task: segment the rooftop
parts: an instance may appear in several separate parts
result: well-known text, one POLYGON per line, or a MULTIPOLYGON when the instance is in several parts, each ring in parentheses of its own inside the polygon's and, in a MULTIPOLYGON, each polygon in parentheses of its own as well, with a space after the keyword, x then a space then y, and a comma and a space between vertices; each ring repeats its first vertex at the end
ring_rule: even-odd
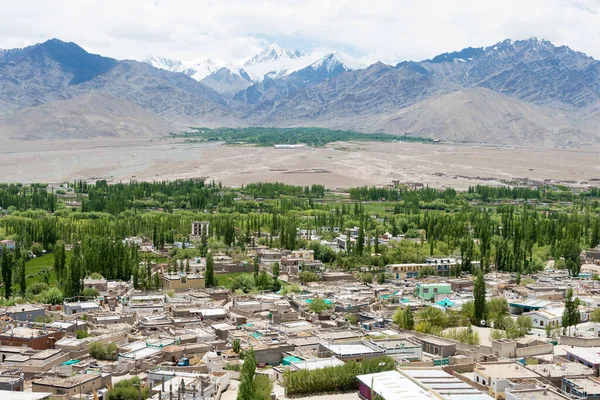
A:
POLYGON ((546 364, 528 365, 525 367, 543 376, 548 377, 577 376, 593 375, 595 373, 593 369, 579 363, 573 362, 567 362, 569 363, 553 364, 546 364))
POLYGON ((94 374, 81 374, 65 378, 60 378, 48 377, 37 380, 33 382, 34 384, 47 386, 51 386, 65 388, 71 388, 100 377, 100 375, 94 374))
POLYGON ((395 399, 425 400, 436 399, 433 395, 408 378, 396 371, 388 371, 378 373, 363 375, 358 375, 357 378, 361 383, 372 389, 377 394, 386 399, 395 399))
POLYGON ((291 363, 292 366, 299 369, 312 370, 322 369, 322 368, 339 366, 345 364, 344 362, 334 357, 329 358, 301 361, 291 363))
POLYGON ((506 390, 513 396, 521 400, 566 400, 570 398, 566 396, 558 392, 559 391, 543 388, 533 388, 535 389, 506 390))
POLYGON ((508 363, 483 363, 475 365, 475 370, 480 372, 482 374, 487 376, 491 379, 496 379, 500 378, 507 379, 514 379, 539 378, 538 374, 525 368, 525 367, 516 362, 510 362, 508 363))
POLYGON ((566 379, 570 382, 575 386, 577 386, 578 390, 582 391, 588 394, 588 396, 597 396, 600 392, 600 381, 590 378, 573 378, 571 379, 566 379))
POLYGON ((579 358, 587 361, 593 364, 600 364, 600 347, 573 347, 571 348, 567 348, 566 351, 567 353, 579 358))

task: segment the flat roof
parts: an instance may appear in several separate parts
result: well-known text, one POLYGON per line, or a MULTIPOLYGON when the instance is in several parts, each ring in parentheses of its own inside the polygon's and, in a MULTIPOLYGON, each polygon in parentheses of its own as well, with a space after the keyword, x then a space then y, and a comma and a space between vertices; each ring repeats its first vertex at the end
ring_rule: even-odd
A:
POLYGON ((372 389, 377 394, 386 399, 400 399, 425 400, 436 399, 432 394, 398 372, 393 370, 379 373, 360 375, 356 377, 361 383, 372 389))
POLYGON ((595 365, 600 364, 600 347, 573 347, 565 349, 567 353, 584 360, 590 363, 595 365))
POLYGON ((566 362, 568 363, 554 364, 544 364, 528 365, 525 367, 543 376, 559 377, 573 375, 593 375, 595 370, 582 364, 575 362, 566 362))
POLYGON ((552 389, 542 388, 537 388, 533 389, 522 389, 514 390, 506 389, 506 392, 508 392, 513 396, 521 400, 565 400, 570 398, 562 394, 557 391, 552 389))
POLYGON ((402 372, 434 391, 446 399, 492 400, 492 397, 479 391, 479 390, 440 369, 419 369, 417 370, 403 369, 402 372))
POLYGON ((372 354, 380 352, 369 347, 363 344, 346 344, 324 343, 323 346, 332 352, 339 355, 344 356, 348 355, 368 354, 372 354))
POLYGON ((511 362, 509 363, 501 363, 479 364, 475 365, 476 370, 492 379, 504 378, 505 379, 514 379, 518 378, 522 379, 529 378, 538 378, 541 376, 516 362, 511 362))
POLYGON ((330 367, 340 366, 345 364, 344 362, 334 357, 330 357, 332 358, 322 359, 306 360, 304 361, 292 362, 291 365, 299 369, 311 370, 315 370, 330 367))
POLYGON ((33 384, 48 386, 52 386, 64 388, 70 388, 100 377, 102 376, 98 374, 81 374, 73 376, 66 378, 60 378, 48 377, 33 381, 33 384))
POLYGON ((567 378, 568 381, 577 386, 578 389, 585 392, 589 395, 595 395, 600 394, 600 383, 598 380, 590 378, 577 378, 569 379, 567 378))
POLYGON ((28 392, 12 391, 0 390, 0 398, 4 400, 43 400, 48 398, 53 394, 48 392, 28 392))

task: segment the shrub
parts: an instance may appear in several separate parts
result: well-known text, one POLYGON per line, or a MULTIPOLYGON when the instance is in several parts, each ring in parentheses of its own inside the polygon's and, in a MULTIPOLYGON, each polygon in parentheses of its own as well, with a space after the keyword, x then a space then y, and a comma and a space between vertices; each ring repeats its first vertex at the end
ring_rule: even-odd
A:
POLYGON ((322 298, 316 298, 312 300, 312 301, 309 305, 309 309, 313 312, 319 314, 331 308, 331 305, 326 303, 324 299, 322 298))
POLYGON ((79 339, 83 339, 89 337, 89 333, 85 330, 77 330, 76 333, 76 338, 79 339))
POLYGON ((254 280, 252 276, 247 274, 237 276, 232 280, 231 287, 232 291, 242 290, 243 293, 249 293, 254 290, 255 286, 254 280))
POLYGON ((288 396, 305 396, 319 393, 356 391, 358 387, 357 375, 387 371, 395 369, 395 362, 392 358, 384 356, 360 362, 350 361, 343 365, 315 370, 285 371, 283 377, 283 385, 288 396))
POLYGON ((299 273, 299 278, 302 283, 307 283, 311 282, 320 281, 321 279, 319 275, 313 272, 307 271, 303 271, 299 273))
POLYGON ((64 299, 64 295, 60 289, 53 287, 39 294, 39 301, 44 304, 50 304, 54 305, 61 304, 64 299))
POLYGON ((117 356, 117 348, 115 343, 111 343, 103 344, 96 342, 90 344, 88 348, 90 355, 94 358, 98 360, 116 360, 117 356))
POLYGON ((29 287, 28 291, 29 291, 35 295, 37 295, 44 291, 48 290, 49 287, 48 284, 47 284, 43 282, 37 282, 35 283, 29 287))
POLYGON ((82 295, 84 297, 96 297, 101 293, 95 288, 89 287, 84 289, 83 288, 82 295))
POLYGON ((480 338, 478 332, 474 331, 470 328, 464 329, 451 328, 447 333, 442 333, 442 337, 450 339, 464 343, 472 345, 480 345, 480 338))

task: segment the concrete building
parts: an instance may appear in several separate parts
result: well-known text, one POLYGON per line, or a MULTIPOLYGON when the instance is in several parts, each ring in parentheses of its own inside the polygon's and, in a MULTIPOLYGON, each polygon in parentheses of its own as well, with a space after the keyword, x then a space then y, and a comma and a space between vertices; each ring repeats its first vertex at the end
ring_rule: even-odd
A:
POLYGON ((453 356, 456 352, 456 344, 448 340, 432 336, 422 336, 416 338, 421 344, 422 350, 423 352, 441 357, 446 358, 453 356))
POLYGON ((32 381, 32 392, 52 393, 56 397, 63 396, 68 399, 81 395, 86 395, 100 389, 111 385, 111 375, 103 373, 87 373, 65 378, 60 378, 48 377, 32 381))
POLYGON ((386 269, 391 276, 395 279, 402 279, 417 278, 420 270, 426 264, 407 263, 403 264, 390 264, 386 266, 386 269))
MULTIPOLYGON (((562 322, 562 318, 564 311, 565 307, 555 307, 549 308, 522 313, 531 319, 533 324, 533 328, 538 328, 545 329, 549 325, 553 327, 557 327, 561 326, 562 322)), ((585 322, 589 320, 589 310, 583 307, 580 307, 580 321, 585 322)))
POLYGON ((536 364, 526 365, 525 367, 545 378, 558 388, 562 388, 564 378, 572 379, 589 377, 593 377, 596 373, 593 369, 579 363, 573 362, 562 362, 559 364, 536 364))
POLYGON ((475 382, 489 388, 489 394, 496 398, 503 398, 505 390, 509 385, 509 380, 526 379, 536 379, 541 377, 538 374, 526 368, 522 365, 516 362, 492 362, 488 363, 477 363, 474 368, 473 375, 475 382))
POLYGON ((65 315, 82 314, 90 312, 102 310, 100 304, 95 300, 85 300, 78 298, 71 298, 69 299, 65 299, 63 303, 63 312, 65 315))
MULTIPOLYGON (((0 392, 5 391, 24 391, 24 375, 21 369, 14 368, 12 369, 5 369, 0 371, 0 392)), ((3 400, 5 398, 0 396, 3 400)))
POLYGON ((596 400, 600 399, 600 382, 596 379, 591 378, 587 377, 587 378, 563 378, 562 390, 568 395, 577 398, 583 399, 596 400))
POLYGON ((440 369, 411 369, 409 367, 406 369, 402 369, 401 373, 408 377, 420 385, 425 387, 431 392, 436 394, 438 398, 441 397, 448 400, 454 400, 458 399, 465 400, 493 400, 490 396, 483 393, 467 383, 462 381, 456 377, 440 369))
POLYGON ((0 333, 0 345, 5 346, 22 346, 29 347, 36 350, 42 350, 51 349, 56 341, 60 340, 64 336, 64 332, 47 329, 43 330, 23 327, 11 327, 4 332, 0 333))
POLYGON ((197 274, 190 274, 183 272, 173 274, 165 273, 163 275, 163 289, 168 290, 182 290, 197 289, 201 289, 205 288, 205 279, 203 275, 197 274))
POLYGON ((599 376, 600 368, 600 347, 572 347, 566 349, 566 358, 570 361, 579 363, 591 368, 595 371, 595 376, 599 376))
POLYGON ((451 294, 451 285, 447 283, 417 283, 415 290, 415 295, 419 298, 423 300, 433 300, 438 295, 446 295, 451 294))
POLYGON ((192 223, 191 232, 191 236, 200 237, 201 237, 203 232, 208 236, 209 235, 210 223, 209 221, 195 221, 193 222, 192 223))
POLYGON ((457 263, 456 259, 452 258, 426 258, 425 264, 434 268, 439 276, 449 276, 456 267, 457 263))
POLYGON ((39 305, 29 304, 20 304, 14 306, 8 307, 5 311, 5 315, 9 317, 14 321, 27 322, 34 322, 37 320, 44 319, 46 315, 46 311, 44 307, 39 305))
POLYGON ((350 361, 348 360, 361 361, 366 359, 375 358, 384 355, 384 353, 382 349, 365 341, 356 341, 352 342, 337 343, 327 342, 321 342, 319 352, 322 357, 329 357, 334 356, 343 361, 350 361))

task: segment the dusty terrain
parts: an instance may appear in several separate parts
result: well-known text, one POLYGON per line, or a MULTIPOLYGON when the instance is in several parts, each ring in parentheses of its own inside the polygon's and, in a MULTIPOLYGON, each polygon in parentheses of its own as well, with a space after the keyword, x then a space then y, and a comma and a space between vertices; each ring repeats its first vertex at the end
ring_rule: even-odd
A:
POLYGON ((600 151, 596 148, 570 150, 485 147, 470 145, 404 143, 336 143, 324 148, 307 148, 288 150, 215 144, 187 143, 168 138, 164 139, 92 139, 85 141, 4 141, 0 151, 0 182, 41 182, 56 183, 76 179, 106 179, 110 181, 147 180, 205 177, 232 186, 261 181, 277 181, 301 185, 318 183, 330 188, 343 188, 361 185, 377 185, 390 184, 394 180, 405 182, 418 182, 437 187, 449 186, 462 189, 478 183, 497 184, 516 178, 551 179, 585 185, 599 183, 600 175, 600 151))

